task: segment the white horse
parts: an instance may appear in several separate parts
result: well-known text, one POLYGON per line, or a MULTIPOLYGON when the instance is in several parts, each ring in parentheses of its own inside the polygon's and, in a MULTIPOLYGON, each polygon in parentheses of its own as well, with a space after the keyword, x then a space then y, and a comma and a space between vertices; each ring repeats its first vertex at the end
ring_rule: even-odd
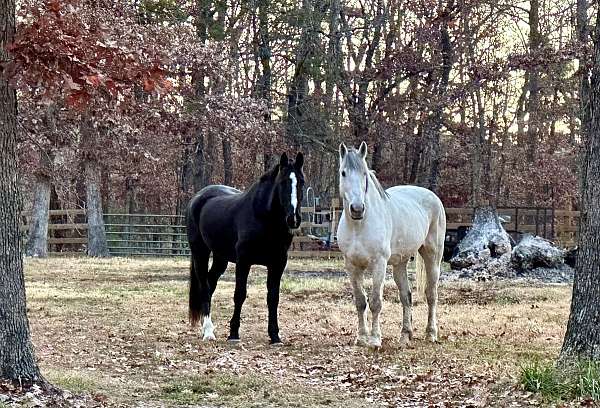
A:
POLYGON ((344 255, 346 269, 351 279, 355 304, 358 314, 358 335, 355 344, 377 348, 381 347, 381 332, 379 318, 382 307, 382 297, 387 263, 393 265, 393 277, 398 287, 403 308, 403 319, 400 344, 407 345, 413 336, 411 311, 412 303, 411 288, 407 274, 407 264, 411 257, 420 254, 421 268, 417 267, 417 281, 424 283, 428 307, 427 339, 437 342, 437 323, 436 319, 437 289, 444 244, 446 224, 444 207, 439 198, 431 191, 417 186, 397 186, 384 190, 366 163, 367 145, 363 141, 359 149, 349 148, 342 143, 339 149, 340 194, 344 207, 337 232, 338 244, 344 255), (363 285, 365 271, 371 271, 373 279, 372 293, 369 302, 372 318, 370 334, 367 330, 367 299, 363 285))

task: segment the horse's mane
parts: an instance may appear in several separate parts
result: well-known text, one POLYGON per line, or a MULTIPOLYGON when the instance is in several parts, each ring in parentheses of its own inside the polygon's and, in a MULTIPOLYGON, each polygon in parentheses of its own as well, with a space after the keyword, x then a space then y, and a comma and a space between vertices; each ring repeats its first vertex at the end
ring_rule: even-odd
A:
POLYGON ((387 200, 391 197, 389 195, 387 192, 383 187, 375 175, 375 171, 373 170, 368 170, 370 177, 371 180, 375 186, 382 199, 387 200))
POLYGON ((387 200, 391 197, 389 195, 385 190, 375 175, 375 171, 368 168, 365 161, 360 153, 354 148, 350 148, 347 153, 344 159, 344 163, 346 168, 350 170, 367 171, 371 180, 382 199, 387 200))

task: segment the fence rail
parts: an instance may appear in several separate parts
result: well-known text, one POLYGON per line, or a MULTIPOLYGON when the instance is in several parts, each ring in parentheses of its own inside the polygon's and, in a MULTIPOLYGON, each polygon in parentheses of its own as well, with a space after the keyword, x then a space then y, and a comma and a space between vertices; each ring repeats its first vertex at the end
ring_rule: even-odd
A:
POLYGON ((190 252, 188 245, 184 222, 184 216, 176 215, 163 216, 159 214, 127 214, 109 213, 104 216, 108 245, 111 255, 120 256, 147 256, 151 255, 164 256, 189 256, 190 252))
MULTIPOLYGON (((184 215, 106 213, 104 217, 109 250, 113 256, 189 256, 190 252, 184 222, 184 215)), ((576 245, 579 211, 555 210, 544 208, 498 208, 499 216, 510 217, 504 225, 508 231, 528 232, 543 236, 567 247, 576 245)), ((334 200, 333 207, 327 208, 301 207, 303 218, 299 234, 294 237, 289 253, 291 257, 304 258, 308 257, 337 258, 341 256, 335 245, 334 235, 341 212, 338 202, 334 200)), ((85 209, 68 209, 64 210, 49 210, 49 252, 65 254, 84 253, 88 242, 87 233, 88 225, 85 219, 85 209)), ((452 229, 471 226, 473 208, 446 208, 447 228, 452 229)), ((24 213, 21 228, 25 236, 29 228, 29 214, 24 213)))

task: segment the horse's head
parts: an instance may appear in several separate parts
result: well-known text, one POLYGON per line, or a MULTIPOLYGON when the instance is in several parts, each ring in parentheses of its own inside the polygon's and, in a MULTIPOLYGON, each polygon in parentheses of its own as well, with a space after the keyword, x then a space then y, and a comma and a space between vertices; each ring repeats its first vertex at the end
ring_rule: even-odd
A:
POLYGON ((300 227, 301 219, 301 205, 303 196, 304 178, 303 167, 304 159, 303 155, 300 151, 293 162, 288 160, 287 153, 282 153, 275 181, 275 187, 273 193, 273 200, 277 200, 280 208, 283 209, 288 227, 292 229, 296 229, 300 227))
POLYGON ((344 207, 349 213, 352 219, 359 220, 363 218, 366 209, 365 200, 368 184, 369 169, 366 161, 367 151, 367 144, 363 141, 358 150, 352 147, 349 149, 341 142, 339 149, 339 187, 340 195, 344 202, 344 207))

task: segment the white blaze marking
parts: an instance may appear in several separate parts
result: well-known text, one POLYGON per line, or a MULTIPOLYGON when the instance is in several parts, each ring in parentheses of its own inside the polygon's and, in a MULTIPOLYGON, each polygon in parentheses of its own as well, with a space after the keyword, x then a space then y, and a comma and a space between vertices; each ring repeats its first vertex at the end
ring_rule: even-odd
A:
POLYGON ((293 207, 295 214, 297 206, 298 202, 297 197, 297 181, 296 176, 294 172, 290 172, 291 185, 292 183, 291 190, 291 203, 293 207))

